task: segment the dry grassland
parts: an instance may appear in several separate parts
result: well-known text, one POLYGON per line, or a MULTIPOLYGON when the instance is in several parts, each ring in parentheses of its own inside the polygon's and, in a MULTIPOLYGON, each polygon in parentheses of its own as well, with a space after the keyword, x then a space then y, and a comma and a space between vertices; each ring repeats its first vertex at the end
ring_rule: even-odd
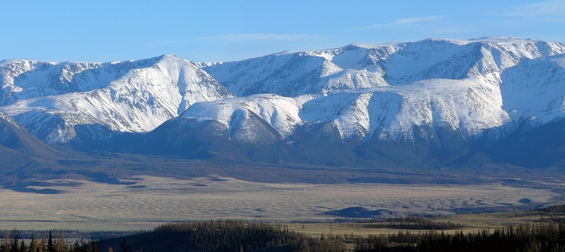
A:
MULTIPOLYGON (((193 220, 206 220, 222 218, 254 219, 268 221, 317 220, 330 220, 334 217, 321 214, 327 211, 359 206, 372 210, 385 209, 401 214, 452 214, 452 208, 514 206, 523 205, 519 201, 526 198, 535 203, 549 202, 559 195, 549 190, 510 187, 497 184, 468 186, 393 185, 387 184, 281 184, 248 182, 231 178, 219 177, 205 177, 187 180, 158 177, 140 176, 128 181, 132 184, 106 184, 84 181, 53 180, 49 186, 33 187, 37 189, 51 189, 60 190, 59 194, 43 194, 18 192, 0 188, 0 229, 61 229, 98 230, 126 230, 149 229, 160 223, 167 222, 193 220)), ((329 224, 307 224, 313 234, 329 233, 329 224)), ((353 229, 333 223, 333 233, 351 233, 353 229)), ((469 219, 460 219, 456 216, 450 216, 452 222, 473 222, 475 217, 464 217, 469 219)), ((485 226, 496 226, 496 220, 483 219, 485 226)), ((291 228, 300 231, 302 225, 291 228)))

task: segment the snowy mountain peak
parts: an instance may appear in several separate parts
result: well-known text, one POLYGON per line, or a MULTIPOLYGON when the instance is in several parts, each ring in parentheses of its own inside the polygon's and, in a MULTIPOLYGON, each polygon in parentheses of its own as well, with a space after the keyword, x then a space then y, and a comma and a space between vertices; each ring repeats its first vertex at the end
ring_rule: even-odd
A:
POLYGON ((565 45, 558 43, 502 37, 467 40, 439 39, 433 38, 415 42, 366 45, 353 44, 340 48, 303 52, 287 52, 241 61, 208 66, 203 68, 238 96, 265 93, 273 93, 284 96, 294 97, 302 95, 313 95, 314 99, 303 104, 297 125, 323 124, 325 129, 332 128, 343 139, 362 139, 366 141, 375 136, 384 139, 414 139, 418 134, 427 138, 434 137, 437 128, 460 132, 461 136, 469 141, 485 136, 497 139, 514 129, 519 122, 502 107, 504 95, 500 88, 508 78, 505 73, 519 65, 534 59, 545 61, 552 56, 565 54, 565 45), (414 132, 414 126, 430 131, 414 132))
POLYGON ((3 81, 0 103, 4 105, 1 110, 13 117, 37 136, 49 142, 66 142, 81 134, 75 126, 79 126, 88 134, 94 134, 98 138, 110 137, 112 132, 146 132, 155 128, 165 121, 175 117, 191 105, 199 101, 207 101, 232 97, 224 87, 195 65, 183 59, 170 55, 166 55, 144 60, 104 63, 44 63, 33 61, 12 61, 17 63, 5 63, 1 70, 3 81))
POLYGON ((173 55, 164 55, 148 59, 103 63, 73 62, 56 63, 27 60, 8 60, 0 62, 0 75, 2 86, 0 93, 0 109, 41 139, 50 142, 66 142, 83 138, 106 139, 123 132, 150 132, 167 121, 178 130, 189 124, 191 130, 212 123, 218 135, 246 142, 292 141, 294 136, 317 135, 322 138, 334 137, 339 141, 358 141, 416 139, 441 142, 441 132, 450 132, 469 142, 485 137, 494 141, 510 133, 525 121, 542 124, 562 117, 565 110, 563 83, 565 45, 553 42, 502 37, 463 40, 430 38, 422 41, 368 45, 352 44, 344 47, 302 52, 285 52, 234 62, 194 63, 173 55))

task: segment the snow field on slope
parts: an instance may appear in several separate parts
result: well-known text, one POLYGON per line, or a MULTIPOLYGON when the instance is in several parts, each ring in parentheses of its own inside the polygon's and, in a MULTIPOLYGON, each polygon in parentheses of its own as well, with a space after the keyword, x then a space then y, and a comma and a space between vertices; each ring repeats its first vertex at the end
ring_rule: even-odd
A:
MULTIPOLYGON (((64 142, 74 137, 73 127, 77 125, 100 125, 108 127, 111 131, 126 132, 147 132, 153 130, 167 120, 178 116, 179 111, 199 101, 222 99, 231 95, 211 77, 197 68, 188 61, 171 56, 163 56, 140 64, 144 67, 129 69, 125 74, 114 80, 94 90, 78 91, 71 89, 62 94, 36 98, 32 95, 26 99, 19 100, 12 104, 1 108, 5 112, 18 118, 22 125, 37 124, 37 117, 33 116, 26 118, 25 114, 35 111, 54 116, 60 116, 65 118, 64 125, 47 125, 57 134, 62 135, 49 140, 56 142, 64 142), (61 128, 70 129, 70 131, 61 130, 61 128)), ((77 83, 69 82, 69 86, 77 83)))
POLYGON ((509 38, 482 38, 473 40, 429 39, 415 42, 374 45, 351 45, 340 48, 306 52, 286 52, 237 62, 197 64, 169 55, 144 60, 106 63, 54 63, 20 60, 0 61, 1 80, 3 85, 0 111, 6 112, 27 128, 39 123, 55 121, 58 125, 42 125, 60 135, 60 139, 71 139, 64 132, 72 134, 74 125, 99 125, 118 132, 147 132, 184 112, 194 118, 219 121, 229 126, 232 120, 251 120, 256 115, 274 128, 284 137, 292 135, 300 124, 327 124, 338 129, 341 139, 369 139, 375 136, 385 139, 414 138, 414 126, 448 129, 458 131, 468 140, 481 136, 484 132, 494 130, 501 135, 521 122, 534 118, 542 124, 562 117, 565 107, 563 82, 565 78, 564 61, 565 46, 559 43, 509 38))
POLYGON ((287 136, 291 134, 296 126, 301 122, 299 115, 300 99, 296 99, 272 95, 254 95, 246 98, 232 98, 219 101, 205 102, 201 102, 197 103, 188 109, 182 116, 188 118, 193 118, 201 120, 214 120, 220 122, 228 127, 232 123, 231 121, 239 118, 234 118, 233 115, 239 113, 243 116, 250 112, 254 113, 278 131, 283 136, 287 136))
POLYGON ((255 95, 243 98, 235 98, 218 101, 196 103, 181 116, 195 119, 219 121, 228 127, 236 111, 253 112, 276 129, 282 136, 290 136, 297 125, 323 123, 332 123, 338 128, 342 139, 355 138, 367 140, 375 133, 382 139, 412 138, 415 134, 413 126, 448 127, 452 130, 461 131, 464 137, 472 139, 487 129, 499 127, 511 121, 508 115, 501 108, 502 102, 496 86, 486 85, 477 79, 455 80, 439 80, 435 79, 396 87, 384 87, 334 93, 324 96, 323 95, 302 97, 302 100, 274 95, 255 95))

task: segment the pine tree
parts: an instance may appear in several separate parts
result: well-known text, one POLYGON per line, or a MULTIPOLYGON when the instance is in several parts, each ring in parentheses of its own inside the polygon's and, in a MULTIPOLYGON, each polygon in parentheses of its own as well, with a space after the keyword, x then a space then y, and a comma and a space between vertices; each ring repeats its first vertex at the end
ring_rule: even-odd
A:
POLYGON ((27 252, 26 246, 24 241, 22 240, 19 247, 19 252, 27 252))
POLYGON ((19 252, 19 239, 21 238, 21 234, 16 230, 15 230, 13 231, 12 232, 12 241, 11 250, 9 251, 15 252, 19 252))
POLYGON ((49 231, 49 235, 47 243, 47 252, 57 252, 53 243, 52 231, 49 231))
POLYGON ((126 238, 124 237, 122 240, 121 244, 120 242, 120 247, 119 252, 129 252, 128 249, 126 238))
POLYGON ((29 247, 29 251, 32 252, 36 252, 37 250, 37 245, 35 240, 34 233, 31 234, 31 239, 29 247))

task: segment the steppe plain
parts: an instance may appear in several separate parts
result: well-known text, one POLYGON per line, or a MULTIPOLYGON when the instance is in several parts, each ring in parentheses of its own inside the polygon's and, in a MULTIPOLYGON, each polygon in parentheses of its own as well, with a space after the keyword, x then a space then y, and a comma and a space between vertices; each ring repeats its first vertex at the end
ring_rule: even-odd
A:
MULTIPOLYGON (((168 222, 219 219, 241 219, 286 222, 324 222, 333 220, 339 216, 325 214, 326 212, 357 207, 373 211, 382 210, 383 217, 404 216, 410 214, 420 214, 440 216, 452 216, 466 209, 481 211, 513 211, 533 209, 543 204, 561 203, 562 196, 560 192, 546 188, 520 187, 509 184, 491 183, 472 185, 389 184, 375 183, 347 183, 325 184, 251 182, 228 177, 209 176, 181 179, 151 176, 135 176, 120 183, 111 184, 72 179, 58 179, 46 181, 42 186, 28 186, 28 189, 51 189, 58 193, 47 194, 0 189, 0 197, 3 202, 0 206, 0 229, 43 230, 51 229, 92 230, 133 230, 150 229, 159 224, 168 222)), ((498 224, 494 218, 492 222, 485 222, 482 227, 498 224)), ((460 218, 459 222, 467 222, 460 218)))

